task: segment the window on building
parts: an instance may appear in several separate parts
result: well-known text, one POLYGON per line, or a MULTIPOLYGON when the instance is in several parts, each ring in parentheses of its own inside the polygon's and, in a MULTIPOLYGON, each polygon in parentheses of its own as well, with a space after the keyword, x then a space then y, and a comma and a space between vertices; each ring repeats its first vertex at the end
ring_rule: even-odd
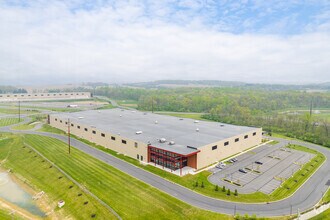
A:
POLYGON ((55 121, 57 121, 57 118, 55 118, 55 121))
POLYGON ((236 137, 235 142, 238 142, 239 140, 239 138, 237 138, 236 137))
POLYGON ((254 132, 253 135, 254 137, 256 134, 256 132, 254 132))
POLYGON ((60 123, 62 123, 62 120, 60 120, 60 123))
POLYGON ((212 150, 216 150, 217 149, 217 145, 213 146, 212 145, 212 150))
POLYGON ((127 144, 127 141, 126 140, 122 140, 123 145, 124 144, 127 144))
POLYGON ((96 131, 93 130, 92 133, 95 134, 96 134, 96 131))
POLYGON ((139 154, 137 154, 137 159, 141 159, 139 157, 139 154))
POLYGON ((246 135, 245 134, 244 139, 247 139, 248 137, 248 135, 246 135))
POLYGON ((69 122, 65 122, 66 126, 68 123, 69 122))
POLYGON ((143 161, 143 156, 141 155, 140 159, 141 157, 141 161, 143 161))
POLYGON ((78 129, 80 129, 80 126, 77 126, 78 129))
POLYGON ((72 122, 71 124, 72 128, 74 125, 72 122))
POLYGON ((113 136, 111 136, 111 140, 115 140, 114 141, 117 139, 113 136))
POLYGON ((135 143, 135 148, 139 147, 138 146, 138 143, 136 141, 135 143))
POLYGON ((102 135, 100 136, 105 137, 105 134, 103 133, 100 134, 102 135))
POLYGON ((224 146, 228 146, 229 145, 229 141, 225 141, 227 142, 224 142, 224 146))
POLYGON ((86 131, 88 131, 88 129, 86 128, 83 129, 86 131))

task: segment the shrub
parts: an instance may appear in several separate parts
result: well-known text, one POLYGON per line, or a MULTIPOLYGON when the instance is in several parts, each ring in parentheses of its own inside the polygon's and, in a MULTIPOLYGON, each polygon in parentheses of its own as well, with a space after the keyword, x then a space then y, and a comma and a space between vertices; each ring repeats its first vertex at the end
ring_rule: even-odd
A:
POLYGON ((230 193, 230 189, 227 190, 227 195, 230 196, 231 192, 230 193))
POLYGON ((222 191, 223 192, 227 191, 226 190, 225 186, 223 186, 222 191))
POLYGON ((215 186, 215 191, 218 191, 219 189, 218 185, 215 186))
POLYGON ((238 192, 236 188, 234 194, 236 196, 238 196, 238 192))
POLYGON ((201 188, 204 188, 204 182, 201 183, 201 188))

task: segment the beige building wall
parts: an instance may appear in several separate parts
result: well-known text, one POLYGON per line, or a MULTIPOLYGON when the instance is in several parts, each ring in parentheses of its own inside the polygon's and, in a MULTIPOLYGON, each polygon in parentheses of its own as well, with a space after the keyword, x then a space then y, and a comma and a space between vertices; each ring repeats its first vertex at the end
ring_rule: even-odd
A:
MULTIPOLYGON (((148 147, 146 143, 135 141, 117 134, 113 134, 99 130, 90 126, 79 123, 80 121, 70 122, 70 132, 79 137, 126 155, 136 159, 139 154, 139 161, 143 157, 142 161, 147 162, 148 147), (126 140, 126 144, 122 143, 122 140, 126 140), (115 140, 111 140, 112 136, 115 140), (135 143, 137 143, 137 148, 135 144, 135 143), (95 134, 92 132, 95 131, 95 134)), ((208 166, 213 163, 230 156, 236 154, 261 143, 262 139, 262 129, 260 128, 255 129, 255 130, 213 143, 197 149, 201 150, 197 155, 197 170, 208 166), (217 146, 217 149, 212 150, 212 146, 217 146), (226 146, 223 145, 228 141, 230 143, 226 146), (248 134, 248 138, 243 138, 248 134), (239 138, 238 142, 234 141, 239 138)), ((50 114, 50 125, 66 132, 68 131, 67 119, 56 118, 50 114)))
POLYGON ((91 98, 91 93, 89 92, 69 92, 65 93, 30 93, 10 94, 0 94, 0 102, 10 102, 19 101, 48 100, 57 100, 76 99, 87 99, 91 98))
POLYGON ((262 129, 258 128, 253 131, 246 133, 241 134, 227 139, 198 148, 201 151, 197 155, 197 169, 200 169, 220 160, 243 151, 259 144, 262 142, 262 129), (236 138, 240 138, 238 142, 234 142, 236 138), (212 149, 213 146, 217 146, 217 148, 213 150, 212 149), (225 142, 230 142, 226 147, 225 142), (247 134, 248 136, 246 139, 244 138, 247 134), (255 135, 252 134, 255 133, 255 135))
MULTIPOLYGON (((113 134, 106 132, 104 132, 94 127, 87 125, 82 124, 76 121, 72 121, 70 124, 70 133, 87 140, 115 151, 136 159, 139 159, 140 161, 147 162, 147 154, 148 148, 147 144, 143 143, 144 142, 135 141, 117 134, 113 134), (126 141, 126 144, 122 142, 122 141, 126 141)), ((50 125, 66 132, 68 131, 68 119, 57 118, 51 115, 50 114, 49 119, 50 125)))

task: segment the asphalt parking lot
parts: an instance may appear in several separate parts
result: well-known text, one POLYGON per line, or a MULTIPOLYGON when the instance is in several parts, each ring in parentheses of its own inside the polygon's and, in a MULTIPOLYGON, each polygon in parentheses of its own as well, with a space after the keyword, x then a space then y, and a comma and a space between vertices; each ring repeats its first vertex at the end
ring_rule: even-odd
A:
POLYGON ((237 162, 229 164, 223 169, 213 168, 209 170, 214 173, 209 177, 209 181, 220 186, 224 186, 233 190, 237 189, 241 193, 251 193, 259 191, 268 194, 272 193, 277 188, 287 179, 292 176, 295 172, 299 170, 301 166, 311 160, 315 156, 309 153, 293 150, 285 147, 284 143, 279 143, 274 145, 267 144, 247 152, 237 157, 237 162), (245 172, 238 171, 242 168, 245 172), (261 162, 257 165, 256 161, 261 162))

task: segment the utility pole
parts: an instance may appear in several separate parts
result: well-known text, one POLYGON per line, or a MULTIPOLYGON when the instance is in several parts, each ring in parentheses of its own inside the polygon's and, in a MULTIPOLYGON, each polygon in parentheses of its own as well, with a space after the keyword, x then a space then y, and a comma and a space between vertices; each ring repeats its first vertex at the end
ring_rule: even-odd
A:
POLYGON ((236 215, 236 205, 235 203, 234 215, 235 217, 236 215))
POLYGON ((71 148, 70 141, 70 119, 68 119, 68 145, 69 155, 70 153, 70 146, 71 148))

